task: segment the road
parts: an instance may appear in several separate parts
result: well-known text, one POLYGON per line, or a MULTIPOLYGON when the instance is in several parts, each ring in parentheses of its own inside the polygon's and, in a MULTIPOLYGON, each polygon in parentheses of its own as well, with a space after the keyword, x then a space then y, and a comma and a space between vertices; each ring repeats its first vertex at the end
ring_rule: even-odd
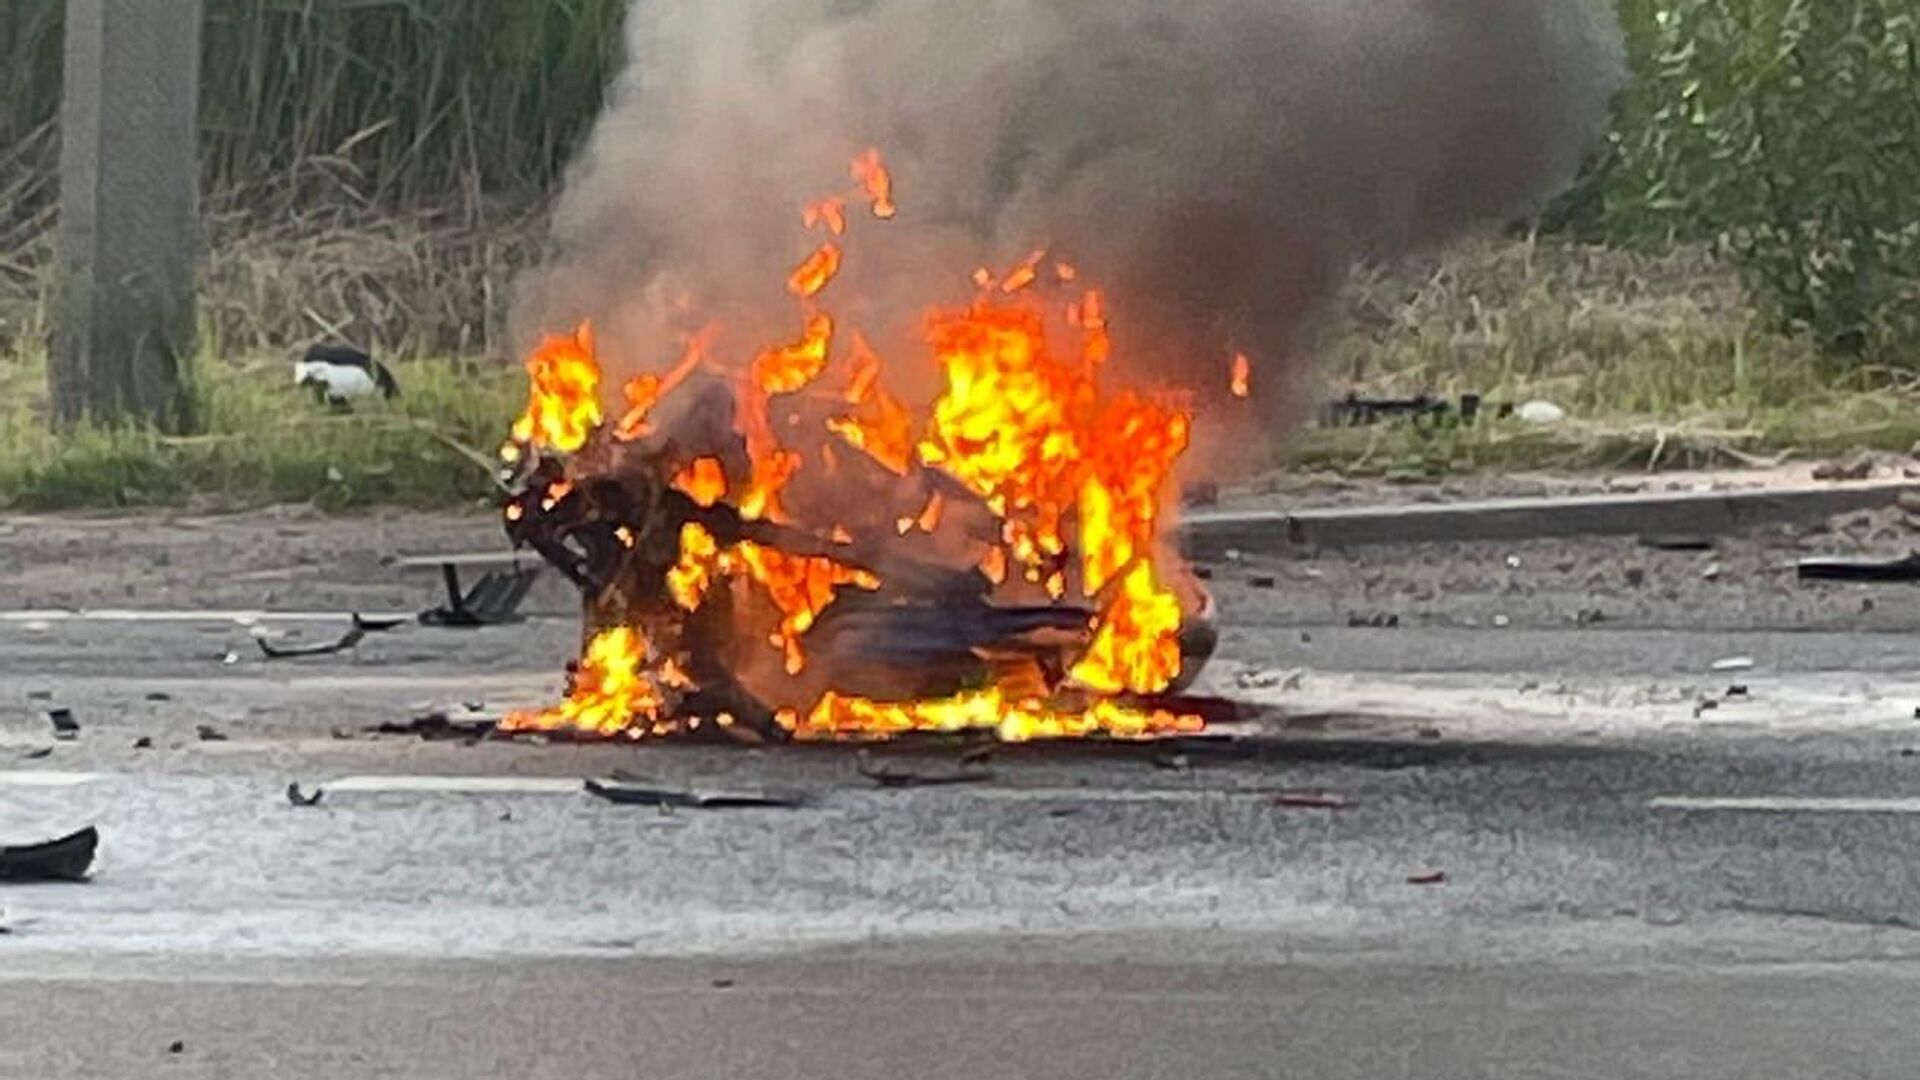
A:
MULTIPOLYGON (((1755 563, 1730 550, 1716 580, 1672 568, 1676 598, 1634 603, 1559 581, 1551 554, 1531 550, 1398 552, 1215 569, 1228 631, 1210 685, 1265 708, 1240 741, 1184 749, 1053 746, 1002 750, 989 784, 879 791, 846 749, 463 745, 366 734, 365 727, 433 708, 494 710, 552 694, 576 633, 558 598, 525 627, 466 633, 409 627, 339 657, 269 663, 254 636, 309 643, 339 632, 339 617, 261 618, 240 577, 274 573, 272 544, 233 543, 226 573, 195 580, 188 552, 168 556, 176 613, 124 596, 123 569, 70 550, 68 585, 48 586, 20 559, 17 612, 0 616, 0 839, 30 839, 97 822, 105 840, 90 884, 0 888, 0 1077, 729 1076, 1910 1077, 1920 1051, 1910 1020, 1920 1002, 1920 664, 1898 626, 1847 629, 1846 611, 1888 619, 1910 601, 1896 589, 1787 591, 1724 579, 1755 563), (577 780, 619 768, 702 789, 801 792, 805 809, 665 813, 590 799, 577 780), (149 614, 39 612, 56 586, 89 608, 143 606, 149 614), (1401 615, 1399 627, 1349 627, 1344 614, 1369 604, 1401 615), (282 791, 293 780, 331 790, 318 808, 290 807, 282 791), (70 707, 82 731, 56 742, 44 713, 70 707), (1618 612, 1596 624, 1567 616, 1599 604, 1618 612)), ((396 606, 428 595, 328 552, 330 524, 297 530, 309 559, 271 607, 396 606)), ((951 750, 891 751, 898 767, 949 767, 951 750)), ((1561 548, 1557 558, 1599 562, 1604 551, 1561 548)))

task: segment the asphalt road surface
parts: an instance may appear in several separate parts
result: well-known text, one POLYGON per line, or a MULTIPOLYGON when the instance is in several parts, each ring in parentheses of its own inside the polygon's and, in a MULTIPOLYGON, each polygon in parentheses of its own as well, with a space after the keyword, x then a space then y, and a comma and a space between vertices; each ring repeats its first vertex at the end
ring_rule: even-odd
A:
MULTIPOLYGON (((431 710, 491 712, 551 696, 577 632, 552 593, 526 626, 466 633, 408 627, 338 657, 268 662, 254 638, 310 644, 344 628, 335 610, 424 604, 431 582, 396 582, 360 546, 414 551, 485 538, 484 522, 351 523, 194 522, 201 543, 180 546, 159 526, 132 530, 134 558, 98 554, 114 524, 61 521, 18 532, 0 556, 13 611, 0 613, 0 844, 97 823, 104 841, 91 883, 0 887, 0 1077, 1271 1077, 1910 1077, 1920 1072, 1920 674, 1899 588, 1800 590, 1766 570, 1775 539, 1683 557, 1604 545, 1398 551, 1215 568, 1227 632, 1209 687, 1261 707, 1237 739, 1178 748, 1058 746, 1003 749, 979 785, 882 791, 847 748, 596 747, 434 743, 364 729, 431 710), (578 782, 621 769, 689 790, 798 793, 800 809, 662 811, 593 800, 578 782), (328 791, 319 807, 289 806, 288 782, 328 791), (64 706, 82 727, 57 741, 45 712, 64 706), (1349 627, 1351 614, 1397 613, 1398 627, 1349 627)), ((895 768, 953 769, 951 748, 882 751, 895 768)))

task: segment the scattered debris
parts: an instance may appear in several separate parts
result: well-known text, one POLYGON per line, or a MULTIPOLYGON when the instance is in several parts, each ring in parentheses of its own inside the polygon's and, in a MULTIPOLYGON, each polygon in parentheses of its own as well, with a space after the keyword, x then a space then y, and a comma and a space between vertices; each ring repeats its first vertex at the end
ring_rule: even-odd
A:
POLYGON ((1252 588, 1267 589, 1274 589, 1277 584, 1277 576, 1270 574, 1261 574, 1248 577, 1248 583, 1252 588))
POLYGON ((403 723, 390 721, 383 722, 365 730, 372 734, 414 736, 426 741, 472 740, 485 738, 493 733, 497 727, 497 720, 487 718, 454 720, 441 712, 432 712, 403 723))
POLYGON ((1851 459, 1827 461, 1815 466, 1811 474, 1812 479, 1824 481, 1854 481, 1868 479, 1872 474, 1875 467, 1875 458, 1870 454, 1862 454, 1851 459))
POLYGON ((1273 796, 1271 800, 1272 804, 1279 807, 1310 809, 1340 810, 1350 808, 1353 804, 1345 798, 1336 794, 1321 792, 1283 792, 1273 796))
POLYGON ((1348 619, 1348 627, 1353 628, 1397 628, 1400 624, 1399 615, 1390 613, 1378 613, 1371 616, 1363 616, 1357 613, 1350 613, 1348 619))
POLYGON ((51 690, 41 689, 37 689, 28 691, 27 696, 29 700, 43 701, 52 699, 53 695, 51 690))
POLYGON ((1522 562, 1518 555, 1512 554, 1508 554, 1503 561, 1508 569, 1518 569, 1522 567, 1522 562))
POLYGON ((168 1054, 177 1055, 184 1053, 185 1048, 185 1044, 183 1040, 176 1040, 169 1044, 167 1050, 168 1054))
POLYGON ((857 768, 861 775, 882 788, 902 788, 932 786, 949 786, 982 782, 993 779, 994 774, 991 770, 979 768, 925 772, 897 769, 883 765, 877 766, 872 764, 870 756, 864 749, 857 757, 857 768))
POLYGON ((445 584, 447 599, 443 604, 422 612, 417 618, 423 625, 454 628, 474 628, 522 621, 518 609, 542 571, 539 564, 524 565, 518 555, 465 557, 451 556, 440 558, 439 563, 445 584), (505 564, 504 568, 488 570, 468 589, 462 590, 459 575, 460 565, 484 564, 505 564))
POLYGON ((149 702, 169 702, 173 700, 172 695, 168 693, 159 691, 148 692, 145 696, 145 700, 149 702))
POLYGON ((286 797, 290 805, 297 807, 311 807, 318 806, 325 797, 325 789, 317 788, 310 794, 303 792, 300 784, 296 781, 288 784, 286 791, 286 797))
POLYGON ((1576 625, 1585 626, 1596 625, 1607 621, 1608 616, 1600 609, 1582 609, 1575 613, 1574 620, 1576 625))
POLYGON ((333 740, 340 741, 349 741, 357 737, 351 730, 343 727, 335 726, 330 731, 330 735, 333 740))
POLYGON ((332 642, 313 645, 284 648, 273 646, 265 638, 256 638, 256 643, 267 659, 274 660, 332 655, 355 648, 366 636, 367 631, 356 625, 347 631, 338 639, 332 642))
POLYGON ((1920 582, 1920 552, 1911 552, 1903 557, 1888 559, 1867 559, 1851 557, 1819 557, 1803 559, 1798 564, 1798 578, 1804 581, 1897 582, 1920 582))
POLYGON ((1717 699, 1706 698, 1696 701, 1692 713, 1695 718, 1699 718, 1703 713, 1718 709, 1720 703, 1717 699))
POLYGON ((356 612, 351 615, 352 628, 367 633, 381 633, 393 631, 404 625, 408 620, 401 618, 367 618, 356 612))
POLYGON ((81 729, 80 724, 75 720, 71 710, 64 707, 49 710, 47 714, 57 737, 64 740, 69 740, 75 737, 81 729))
POLYGON ((1682 534, 1670 535, 1652 534, 1639 536, 1638 541, 1640 546, 1655 550, 1674 552, 1697 552, 1714 550, 1715 541, 1709 536, 1682 534))
POLYGON ((85 882, 95 856, 99 839, 98 831, 91 826, 76 833, 47 842, 29 845, 0 847, 0 881, 15 883, 28 882, 85 882))
POLYGON ((222 742, 229 741, 228 736, 211 725, 201 724, 196 726, 196 733, 199 740, 203 742, 222 742))
POLYGON ((735 980, 728 978, 716 978, 711 980, 710 985, 716 989, 729 989, 735 986, 735 980))
POLYGON ((1744 684, 1734 684, 1729 686, 1724 695, 1728 699, 1749 697, 1749 687, 1744 684))
POLYGON ((988 742, 965 751, 957 759, 962 766, 982 766, 989 762, 996 754, 1000 747, 998 743, 988 742))
POLYGON ((1437 870, 1409 876, 1406 880, 1409 885, 1422 886, 1435 886, 1443 884, 1449 880, 1446 872, 1437 870))
POLYGON ((51 756, 53 752, 53 748, 49 746, 37 748, 26 751, 21 755, 23 759, 30 760, 38 760, 45 759, 51 756))
POLYGON ((1187 754, 1156 754, 1149 760, 1154 767, 1171 771, 1188 771, 1191 767, 1191 761, 1187 754))
POLYGON ((1561 423, 1567 418, 1567 413, 1563 408, 1551 402, 1539 398, 1521 404, 1514 411, 1514 415, 1524 422, 1541 426, 1546 426, 1561 423))
POLYGON ((1344 398, 1322 406, 1319 420, 1322 427, 1351 427, 1370 426, 1390 417, 1405 417, 1416 425, 1449 426, 1474 423, 1485 408, 1491 408, 1501 418, 1514 414, 1512 404, 1487 405, 1480 393, 1461 394, 1457 404, 1428 394, 1404 398, 1366 398, 1351 392, 1344 398))
POLYGON ((1701 572, 1701 576, 1703 580, 1712 581, 1718 580, 1724 570, 1719 562, 1713 562, 1704 567, 1701 572))
POLYGON ((1497 614, 1492 617, 1492 625, 1497 628, 1506 628, 1511 625, 1511 621, 1510 617, 1504 614, 1497 614))
POLYGON ((132 745, 132 749, 137 750, 145 750, 152 749, 154 745, 153 740, 147 736, 141 736, 136 739, 132 745))
POLYGON ((1638 567, 1629 567, 1624 572, 1626 583, 1631 587, 1638 588, 1645 582, 1645 569, 1638 567))
POLYGON ((240 656, 236 652, 228 651, 218 658, 223 665, 230 666, 237 665, 240 660, 240 656))
POLYGON ((1715 672, 1729 672, 1750 670, 1755 666, 1755 662, 1751 657, 1741 656, 1721 658, 1713 662, 1710 669, 1715 672))
POLYGON ((770 808, 779 809, 797 809, 807 806, 806 800, 798 796, 781 796, 762 793, 702 793, 686 790, 662 788, 620 780, 605 782, 588 779, 583 782, 584 790, 591 795, 615 804, 656 806, 661 808, 728 809, 770 808))

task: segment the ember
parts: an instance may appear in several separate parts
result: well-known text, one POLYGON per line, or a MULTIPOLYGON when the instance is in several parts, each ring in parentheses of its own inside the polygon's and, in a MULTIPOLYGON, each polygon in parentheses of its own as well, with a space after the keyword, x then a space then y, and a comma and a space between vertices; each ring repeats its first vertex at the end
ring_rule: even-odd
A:
MULTIPOLYGON (((673 371, 629 380, 622 414, 610 424, 601 414, 602 361, 589 328, 547 340, 529 357, 530 401, 502 455, 516 468, 516 492, 504 510, 509 534, 564 571, 584 592, 588 627, 566 700, 549 711, 508 716, 504 728, 639 737, 698 730, 702 718, 803 738, 883 737, 911 731, 989 730, 1008 740, 1103 735, 1128 739, 1199 730, 1201 718, 1148 700, 1190 679, 1210 645, 1205 593, 1159 543, 1173 468, 1189 443, 1190 415, 1182 399, 1105 391, 1101 373, 1114 346, 1102 294, 1076 285, 1080 272, 1037 249, 1004 274, 981 270, 972 302, 927 314, 924 338, 945 385, 925 410, 914 410, 885 387, 886 366, 857 329, 840 330, 823 302, 847 255, 829 239, 790 269, 785 282, 801 311, 796 339, 731 358, 717 349, 711 328, 692 337, 673 371)), ((848 200, 863 200, 878 220, 896 216, 892 177, 877 152, 867 151, 850 168, 857 188, 805 206, 801 224, 843 237, 848 200)))

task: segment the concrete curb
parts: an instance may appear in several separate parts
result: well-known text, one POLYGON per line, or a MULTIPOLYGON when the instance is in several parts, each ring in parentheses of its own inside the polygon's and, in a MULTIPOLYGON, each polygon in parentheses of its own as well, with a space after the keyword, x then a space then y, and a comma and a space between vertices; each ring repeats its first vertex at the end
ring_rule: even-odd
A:
POLYGON ((1251 554, 1279 554, 1311 549, 1402 543, 1515 540, 1554 537, 1653 534, 1720 535, 1771 522, 1806 520, 1893 504, 1902 493, 1920 492, 1920 479, 1832 482, 1814 487, 1484 500, 1449 504, 1412 504, 1288 511, 1212 511, 1190 514, 1180 525, 1181 546, 1194 558, 1218 558, 1231 549, 1251 554))

